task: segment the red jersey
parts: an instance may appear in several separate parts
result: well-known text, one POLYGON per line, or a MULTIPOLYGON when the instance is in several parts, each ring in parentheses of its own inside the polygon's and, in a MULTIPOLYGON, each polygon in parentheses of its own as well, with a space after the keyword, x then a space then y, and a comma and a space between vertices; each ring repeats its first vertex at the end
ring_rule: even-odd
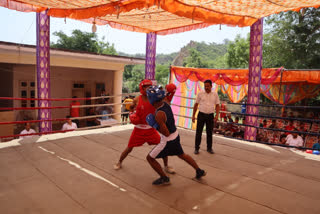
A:
MULTIPOLYGON (((286 129, 284 130, 293 131, 295 127, 293 126, 288 125, 284 128, 286 129)), ((287 135, 291 134, 293 133, 288 132, 284 133, 287 135)))
POLYGON ((70 116, 73 117, 79 117, 80 115, 79 113, 80 109, 78 108, 72 108, 72 106, 79 106, 80 104, 80 102, 76 101, 77 102, 72 102, 70 105, 71 109, 70 107, 70 116))
POLYGON ((136 109, 136 113, 137 115, 140 119, 141 124, 147 124, 146 119, 147 115, 151 113, 152 114, 156 113, 155 112, 155 108, 148 102, 150 101, 145 101, 143 100, 141 95, 140 94, 139 99, 136 109))

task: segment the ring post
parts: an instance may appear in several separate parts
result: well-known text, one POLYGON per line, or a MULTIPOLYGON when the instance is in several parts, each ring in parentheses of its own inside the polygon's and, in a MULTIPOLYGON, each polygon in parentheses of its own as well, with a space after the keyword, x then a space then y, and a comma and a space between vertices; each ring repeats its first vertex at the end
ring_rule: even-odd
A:
POLYGON ((145 79, 155 80, 155 70, 156 52, 156 41, 157 37, 156 33, 152 32, 150 33, 148 33, 146 37, 146 53, 145 72, 145 79))
MULTIPOLYGON (((259 104, 260 98, 260 86, 261 80, 262 58, 262 52, 263 30, 263 18, 257 21, 251 26, 250 31, 250 53, 249 70, 248 91, 248 95, 247 104, 259 104)), ((256 140, 257 129, 253 127, 246 127, 244 136, 245 140, 249 140, 254 141, 256 140)), ((258 126, 258 117, 254 116, 247 116, 245 123, 248 125, 258 126)), ((259 114, 259 106, 247 105, 246 114, 259 114)))
MULTIPOLYGON (((37 42, 36 51, 37 73, 37 94, 38 98, 51 98, 50 87, 50 18, 47 14, 47 10, 36 14, 36 22, 37 42)), ((46 120, 51 119, 51 109, 38 109, 38 116, 39 120, 46 120)), ((52 131, 52 125, 51 121, 43 121, 39 123, 39 132, 47 132, 52 131)), ((38 100, 38 107, 50 107, 52 103, 48 100, 38 100)))

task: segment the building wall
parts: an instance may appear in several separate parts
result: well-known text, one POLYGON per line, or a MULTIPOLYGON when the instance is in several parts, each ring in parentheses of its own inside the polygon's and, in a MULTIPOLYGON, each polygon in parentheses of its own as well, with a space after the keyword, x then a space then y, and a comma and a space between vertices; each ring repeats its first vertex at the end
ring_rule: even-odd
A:
MULTIPOLYGON (((51 98, 70 98, 76 94, 80 97, 89 97, 96 96, 96 83, 104 83, 105 87, 106 93, 113 94, 113 86, 114 72, 106 70, 86 69, 63 67, 51 67, 51 98), (73 89, 74 83, 79 83, 84 84, 84 89, 73 89)), ((36 69, 34 65, 14 65, 13 68, 13 97, 21 97, 20 91, 20 81, 36 82, 36 69)), ((37 119, 37 110, 25 110, 21 111, 16 111, 15 116, 16 120, 37 119)), ((52 118, 65 118, 69 113, 69 109, 52 109, 52 118)), ((69 101, 53 101, 51 106, 69 106, 71 102, 69 101)), ((14 107, 21 107, 21 101, 14 101, 14 107)), ((63 122, 54 122, 52 127, 59 127, 63 122)), ((89 104, 94 102, 79 101, 82 104, 89 104)), ((81 115, 85 116, 85 109, 81 109, 81 115)), ((22 127, 18 127, 19 132, 22 127)), ((36 128, 35 124, 34 128, 36 128)))

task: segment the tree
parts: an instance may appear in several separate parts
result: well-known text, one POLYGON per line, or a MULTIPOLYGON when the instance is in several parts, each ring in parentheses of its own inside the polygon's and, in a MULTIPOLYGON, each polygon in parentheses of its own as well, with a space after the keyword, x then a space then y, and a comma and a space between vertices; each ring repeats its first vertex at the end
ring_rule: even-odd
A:
POLYGON ((284 66, 285 68, 302 69, 319 68, 320 66, 320 8, 305 8, 297 12, 291 11, 287 12, 283 12, 277 15, 272 15, 266 22, 269 27, 270 27, 267 32, 271 35, 265 38, 266 43, 269 47, 269 54, 273 53, 273 58, 275 54, 279 60, 275 60, 274 66, 284 66))
POLYGON ((197 49, 192 48, 191 50, 190 48, 190 56, 184 61, 183 65, 186 67, 202 68, 206 68, 208 67, 208 63, 204 61, 200 55, 199 51, 195 50, 197 49))
POLYGON ((168 83, 169 74, 170 70, 170 65, 166 64, 166 65, 157 64, 156 67, 155 78, 157 81, 157 83, 164 86, 165 85, 168 83))
POLYGON ((226 56, 228 66, 231 68, 248 68, 249 60, 250 38, 248 35, 246 39, 245 38, 241 38, 240 35, 237 35, 234 42, 229 42, 226 56))
POLYGON ((55 34, 53 35, 59 37, 57 42, 55 43, 51 43, 51 47, 54 48, 66 49, 71 50, 83 51, 96 53, 105 54, 116 55, 117 53, 114 47, 114 44, 110 45, 108 42, 104 42, 104 38, 103 36, 102 41, 100 41, 95 33, 91 33, 83 32, 79 30, 73 30, 71 36, 67 36, 66 34, 61 31, 52 33, 55 34))
POLYGON ((144 77, 145 77, 145 66, 143 65, 133 65, 135 66, 130 66, 125 69, 124 79, 123 84, 123 88, 127 88, 129 91, 130 92, 138 92, 139 90, 139 84, 144 77))

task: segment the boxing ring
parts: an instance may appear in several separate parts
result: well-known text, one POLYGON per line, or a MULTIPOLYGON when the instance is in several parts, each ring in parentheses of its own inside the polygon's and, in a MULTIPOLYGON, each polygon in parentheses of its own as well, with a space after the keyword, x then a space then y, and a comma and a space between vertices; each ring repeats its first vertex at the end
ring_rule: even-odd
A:
MULTIPOLYGON (((320 156, 310 154, 294 148, 286 148, 228 138, 218 135, 213 136, 213 147, 216 153, 212 155, 200 149, 200 155, 193 155, 195 132, 185 128, 179 128, 181 143, 185 152, 192 155, 199 165, 206 170, 207 174, 200 183, 191 179, 194 175, 193 169, 176 157, 169 157, 169 163, 176 169, 176 174, 170 175, 171 185, 164 187, 155 187, 151 183, 157 176, 150 167, 145 158, 152 147, 147 145, 134 149, 123 163, 123 168, 116 172, 113 167, 128 142, 133 126, 129 124, 122 125, 120 121, 109 127, 82 127, 76 130, 63 133, 59 130, 54 130, 50 133, 39 133, 30 138, 18 139, 0 143, 0 167, 1 191, 0 204, 1 210, 5 213, 107 213, 111 212, 122 213, 257 213, 319 213, 320 173, 320 156)), ((205 133, 202 139, 205 145, 205 133)))

